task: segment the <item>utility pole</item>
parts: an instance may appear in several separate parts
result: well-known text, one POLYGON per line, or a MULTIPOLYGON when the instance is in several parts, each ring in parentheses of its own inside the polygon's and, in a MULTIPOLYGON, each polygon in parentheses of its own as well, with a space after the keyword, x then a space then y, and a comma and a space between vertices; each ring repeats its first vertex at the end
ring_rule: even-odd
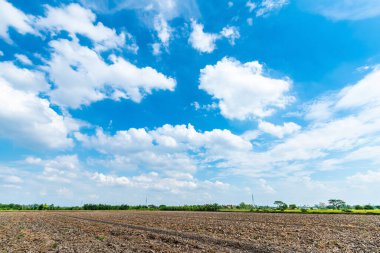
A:
POLYGON ((147 195, 146 198, 145 204, 147 204, 144 206, 148 206, 147 203, 147 195))
POLYGON ((252 206, 255 207, 254 200, 254 198, 253 193, 251 197, 252 197, 252 206))

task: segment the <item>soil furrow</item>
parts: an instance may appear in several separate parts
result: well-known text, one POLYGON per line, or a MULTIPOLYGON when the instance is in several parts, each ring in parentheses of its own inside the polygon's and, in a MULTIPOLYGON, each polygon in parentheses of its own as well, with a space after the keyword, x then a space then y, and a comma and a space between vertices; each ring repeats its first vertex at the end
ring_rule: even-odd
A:
POLYGON ((155 233, 161 235, 176 236, 185 239, 198 241, 202 243, 208 244, 212 244, 216 245, 230 248, 238 250, 243 250, 256 253, 266 253, 273 252, 273 250, 266 248, 256 246, 251 244, 243 243, 238 241, 230 240, 220 239, 198 234, 179 232, 178 231, 162 229, 158 228, 141 226, 129 224, 110 221, 101 220, 89 218, 85 218, 76 216, 56 214, 63 217, 68 217, 80 220, 105 224, 124 227, 130 229, 138 230, 142 231, 155 233))

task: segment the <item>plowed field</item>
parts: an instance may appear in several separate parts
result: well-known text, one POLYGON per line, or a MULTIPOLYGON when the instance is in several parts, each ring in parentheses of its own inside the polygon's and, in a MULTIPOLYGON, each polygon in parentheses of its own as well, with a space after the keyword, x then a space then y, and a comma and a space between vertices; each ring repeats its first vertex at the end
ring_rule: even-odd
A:
POLYGON ((7 252, 380 252, 380 216, 342 215, 278 214, 230 213, 163 212, 121 211, 97 211, 90 212, 0 212, 0 253, 7 252))

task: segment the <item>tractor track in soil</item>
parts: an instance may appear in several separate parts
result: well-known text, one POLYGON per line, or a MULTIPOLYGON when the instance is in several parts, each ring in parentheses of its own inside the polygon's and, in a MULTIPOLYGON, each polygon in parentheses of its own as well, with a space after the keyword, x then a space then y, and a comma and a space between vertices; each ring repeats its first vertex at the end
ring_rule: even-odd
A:
MULTIPOLYGON (((286 227, 304 228, 310 226, 325 228, 336 229, 349 229, 356 230, 360 229, 361 230, 372 231, 376 230, 380 232, 380 226, 379 226, 368 228, 358 225, 333 225, 329 224, 311 223, 290 223, 271 221, 261 221, 250 219, 232 219, 216 217, 207 217, 207 220, 221 221, 238 222, 246 222, 267 225, 278 225, 286 227)), ((197 217, 186 217, 185 219, 190 221, 199 220, 199 218, 197 217)), ((171 218, 174 217, 181 217, 183 216, 177 215, 172 215, 171 218)), ((148 216, 151 214, 142 214, 148 216)), ((295 214, 298 215, 303 215, 301 214, 295 214)), ((311 215, 309 214, 304 214, 307 215, 311 215)))
POLYGON ((219 246, 227 247, 234 250, 241 250, 249 252, 260 253, 269 253, 274 251, 266 247, 265 248, 246 243, 241 242, 233 240, 220 239, 204 235, 186 232, 181 232, 172 230, 136 225, 111 221, 108 221, 90 218, 85 218, 76 216, 60 214, 55 214, 55 215, 63 217, 75 219, 85 221, 110 225, 122 227, 130 229, 153 233, 160 235, 173 236, 189 240, 197 241, 204 244, 213 244, 219 246))

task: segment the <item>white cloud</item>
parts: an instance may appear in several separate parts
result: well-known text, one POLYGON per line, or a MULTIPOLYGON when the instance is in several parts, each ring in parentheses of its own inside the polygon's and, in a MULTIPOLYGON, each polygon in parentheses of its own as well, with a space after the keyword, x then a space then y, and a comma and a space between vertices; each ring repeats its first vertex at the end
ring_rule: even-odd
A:
POLYGON ((306 106, 305 115, 305 119, 309 120, 320 121, 324 121, 330 119, 333 115, 333 108, 332 108, 334 103, 330 96, 326 96, 317 100, 306 106))
POLYGON ((375 17, 380 15, 380 5, 379 1, 375 0, 363 0, 359 1, 345 0, 337 0, 333 1, 327 0, 317 0, 313 1, 303 0, 298 0, 299 4, 304 8, 316 13, 320 14, 328 18, 335 20, 361 20, 370 18, 375 17))
MULTIPOLYGON (((15 168, 2 166, 0 164, 0 187, 5 188, 7 188, 11 190, 17 189, 21 189, 23 185, 24 181, 24 179, 23 179, 25 175, 17 170, 15 168)), ((5 197, 4 193, 2 197, 5 197)), ((5 189, 2 189, 2 193, 3 191, 5 189)))
POLYGON ((247 23, 250 27, 251 26, 253 25, 253 19, 251 18, 247 18, 247 23))
POLYGON ((32 19, 24 13, 15 7, 9 2, 4 0, 0 0, 0 36, 8 43, 12 42, 8 32, 10 28, 14 28, 18 33, 23 34, 29 33, 36 34, 31 25, 32 19))
POLYGON ((380 171, 376 171, 370 170, 369 171, 362 173, 360 172, 354 175, 347 177, 347 179, 348 183, 355 184, 366 184, 379 183, 380 181, 380 171))
POLYGON ((153 55, 160 55, 162 53, 161 48, 161 44, 159 43, 153 43, 152 46, 152 51, 153 55))
POLYGON ((240 38, 240 34, 237 28, 232 26, 233 27, 229 26, 223 28, 220 34, 224 37, 228 39, 228 40, 231 45, 235 45, 235 41, 240 38))
POLYGON ((326 157, 330 152, 347 151, 361 144, 365 137, 373 135, 380 131, 380 119, 365 119, 364 115, 358 116, 351 116, 341 119, 337 119, 326 123, 314 125, 279 144, 272 149, 270 153, 274 160, 282 161, 301 160, 308 160, 317 158, 326 157))
POLYGON ((67 117, 57 114, 54 110, 50 108, 50 104, 48 100, 37 97, 34 93, 14 89, 12 84, 0 77, 0 101, 2 101, 2 105, 0 108, 0 137, 10 139, 22 145, 32 148, 38 149, 43 147, 54 148, 65 148, 73 146, 73 142, 69 135, 73 130, 78 130, 79 125, 69 117, 67 117))
POLYGON ((17 67, 14 63, 10 62, 0 62, 0 77, 6 80, 13 88, 24 91, 37 93, 48 91, 50 86, 46 80, 43 72, 36 70, 30 70, 25 68, 21 68, 17 67))
POLYGON ((191 106, 193 106, 196 111, 200 110, 201 108, 200 104, 196 101, 195 100, 192 104, 191 102, 191 106))
POLYGON ((181 190, 209 189, 212 188, 228 188, 230 185, 217 181, 213 182, 209 181, 199 181, 193 178, 187 179, 187 180, 168 177, 164 178, 159 176, 159 174, 151 171, 151 173, 130 177, 121 176, 105 175, 101 173, 94 173, 90 178, 101 184, 110 185, 116 185, 133 187, 137 188, 150 189, 162 191, 166 191, 177 192, 181 190))
POLYGON ((14 175, 9 175, 7 176, 3 176, 1 177, 4 182, 10 184, 20 184, 24 181, 19 177, 14 175))
POLYGON ((294 133, 300 130, 301 128, 298 124, 291 122, 287 122, 282 125, 275 125, 269 122, 261 121, 260 120, 258 127, 260 130, 266 133, 270 134, 279 138, 283 138, 285 135, 289 135, 294 133))
POLYGON ((274 188, 270 186, 265 179, 259 179, 259 184, 261 188, 265 193, 272 194, 273 194, 277 192, 273 189, 274 188))
POLYGON ((293 184, 291 185, 296 185, 298 188, 299 190, 300 185, 302 185, 306 188, 305 189, 313 190, 317 190, 331 193, 332 192, 336 192, 336 189, 333 185, 333 187, 324 182, 316 180, 313 180, 310 176, 296 175, 297 176, 292 176, 287 178, 288 183, 293 184))
POLYGON ((163 16, 166 20, 170 20, 180 16, 187 18, 197 17, 199 14, 198 6, 197 5, 196 0, 142 0, 138 1, 132 0, 102 0, 98 1, 88 0, 82 0, 81 2, 85 5, 99 12, 110 13, 114 13, 126 9, 136 10, 143 15, 141 15, 146 22, 154 16, 158 14, 163 16))
POLYGON ((379 66, 375 66, 370 73, 357 83, 354 85, 348 86, 338 92, 328 94, 314 101, 306 106, 305 115, 305 119, 321 122, 330 120, 337 116, 339 113, 351 110, 367 108, 376 108, 380 103, 379 96, 380 98, 380 90, 377 86, 377 84, 380 79, 380 70, 379 66))
POLYGON ((154 130, 148 131, 144 129, 137 129, 133 128, 123 131, 117 131, 115 135, 111 136, 107 135, 101 129, 97 129, 95 136, 88 136, 80 133, 76 133, 76 138, 83 143, 84 146, 96 149, 103 153, 116 154, 126 154, 126 153, 151 151, 160 152, 181 152, 191 150, 195 151, 204 148, 208 151, 215 154, 221 152, 251 150, 251 144, 240 137, 231 133, 229 130, 224 130, 216 129, 212 131, 207 131, 203 133, 196 131, 192 125, 178 125, 174 126, 170 125, 165 125, 154 130))
POLYGON ((169 176, 179 172, 192 174, 201 169, 221 166, 233 169, 240 155, 251 151, 252 147, 251 143, 239 136, 233 134, 229 131, 216 129, 212 131, 200 132, 196 131, 193 126, 177 125, 178 126, 165 125, 157 129, 148 131, 144 129, 132 129, 116 132, 113 136, 106 134, 100 129, 97 130, 96 135, 90 136, 79 133, 75 135, 78 141, 84 146, 88 148, 95 149, 108 156, 106 160, 93 160, 89 162, 96 167, 100 163, 103 167, 131 171, 159 171, 169 176), (224 163, 228 160, 229 164, 224 163))
POLYGON ((81 2, 86 6, 93 9, 97 12, 101 12, 109 14, 112 13, 127 9, 134 10, 137 12, 139 18, 150 28, 156 31, 160 43, 157 42, 153 44, 153 54, 158 55, 161 53, 163 48, 168 52, 169 42, 174 29, 169 25, 169 21, 179 17, 185 18, 187 20, 191 18, 196 18, 200 16, 196 0, 142 0, 138 1, 132 0, 102 0, 96 1, 82 0, 81 2))
POLYGON ((192 105, 196 111, 202 110, 206 111, 210 111, 214 110, 218 108, 218 104, 214 102, 210 104, 199 104, 199 102, 195 101, 196 102, 191 103, 191 107, 192 105))
POLYGON ((256 61, 252 62, 242 63, 234 59, 225 57, 215 65, 208 65, 201 71, 199 88, 205 91, 219 101, 219 107, 223 116, 229 119, 236 119, 243 120, 256 117, 264 117, 272 114, 276 108, 283 108, 288 104, 294 100, 294 98, 285 94, 290 90, 291 81, 287 79, 276 79, 265 76, 263 72, 263 66, 256 61))
POLYGON ((77 41, 60 40, 56 41, 51 41, 52 55, 51 60, 48 62, 47 73, 57 87, 49 92, 52 102, 61 106, 77 108, 83 105, 88 105, 93 102, 108 98, 115 100, 124 99, 130 99, 139 103, 145 94, 151 94, 153 90, 173 90, 176 84, 175 80, 164 75, 149 67, 139 68, 122 58, 111 55, 109 58, 110 64, 106 63, 98 53, 86 47, 79 45, 77 41), (71 95, 75 92, 75 96, 71 95))
POLYGON ((21 54, 15 54, 15 58, 22 63, 26 65, 31 65, 33 64, 31 60, 25 55, 21 54))
POLYGON ((3 56, 4 56, 4 54, 1 50, 0 52, 0 57, 3 56))
POLYGON ((244 139, 248 141, 251 141, 256 139, 261 133, 260 131, 256 130, 249 130, 245 132, 240 136, 244 139))
POLYGON ((81 170, 80 172, 81 166, 77 155, 64 155, 62 156, 58 156, 53 159, 49 160, 43 160, 39 158, 32 157, 28 157, 25 162, 32 165, 38 165, 43 167, 42 173, 39 177, 47 181, 58 182, 69 183, 76 179, 80 176, 81 170))
POLYGON ((256 14, 257 17, 261 16, 265 16, 267 15, 271 12, 278 10, 282 8, 286 5, 289 4, 289 0, 263 0, 257 9, 256 14))
POLYGON ((347 152, 338 157, 333 158, 324 160, 321 164, 322 170, 326 171, 327 170, 334 170, 344 168, 347 166, 352 166, 353 163, 365 164, 366 167, 372 166, 378 166, 380 163, 380 156, 378 155, 380 151, 380 142, 372 141, 369 143, 365 143, 365 145, 361 145, 353 147, 353 151, 347 152))
POLYGON ((200 52, 205 53, 210 53, 214 51, 216 47, 215 43, 219 36, 218 34, 208 33, 204 32, 204 27, 202 24, 198 24, 194 19, 191 23, 192 31, 189 38, 189 42, 192 46, 192 47, 200 52))
MULTIPOLYGON (((311 171, 339 169, 343 169, 342 164, 350 162, 351 166, 360 166, 352 161, 359 161, 361 167, 364 163, 367 167, 372 164, 378 164, 379 160, 376 157, 378 150, 380 130, 380 104, 376 98, 379 89, 378 85, 380 78, 379 74, 380 70, 376 68, 361 80, 355 84, 345 88, 341 91, 328 96, 330 101, 328 107, 331 112, 326 119, 324 115, 319 119, 315 116, 313 122, 302 130, 290 137, 285 138, 283 142, 274 145, 266 151, 259 154, 255 154, 256 162, 271 168, 280 168, 298 164, 301 170, 306 168, 311 171), (369 95, 363 95, 364 90, 367 90, 369 95)), ((326 101, 325 96, 322 100, 318 99, 315 101, 326 101)))
POLYGON ((210 33, 204 32, 204 28, 203 24, 198 23, 194 20, 191 20, 191 26, 192 30, 189 37, 189 42, 193 48, 197 50, 202 53, 212 53, 216 48, 216 41, 223 38, 227 38, 230 44, 234 46, 236 39, 240 38, 240 34, 237 28, 233 26, 225 26, 219 34, 215 33, 210 33))
POLYGON ((72 197, 73 196, 73 192, 70 190, 66 188, 61 188, 57 190, 57 194, 66 198, 72 197))
POLYGON ((255 8, 256 10, 256 6, 257 7, 255 3, 250 0, 246 2, 246 7, 248 7, 249 11, 250 12, 252 12, 255 8))
POLYGON ((339 100, 336 104, 336 108, 339 110, 345 109, 349 109, 368 106, 380 106, 380 88, 378 84, 380 79, 380 66, 377 66, 367 76, 356 84, 351 86, 349 86, 344 89, 338 94, 339 100))
POLYGON ((380 155, 379 157, 380 151, 380 146, 364 146, 348 154, 343 160, 354 161, 366 160, 372 162, 376 164, 380 164, 380 155))
POLYGON ((167 48, 169 45, 170 38, 172 33, 172 29, 169 25, 167 21, 160 15, 159 15, 154 18, 154 29, 156 30, 158 38, 164 47, 167 48))
POLYGON ((145 151, 126 153, 120 155, 118 154, 113 155, 105 159, 91 159, 88 161, 91 166, 95 167, 99 167, 106 168, 112 171, 116 170, 121 171, 137 171, 146 169, 150 170, 158 171, 164 174, 169 175, 178 174, 179 172, 184 173, 194 173, 197 169, 197 164, 195 160, 191 157, 186 154, 182 153, 170 152, 164 152, 156 150, 150 151, 145 151))
MULTIPOLYGON (((254 148, 258 147, 260 151, 247 150, 240 152, 233 158, 229 158, 213 166, 224 171, 222 175, 240 175, 254 177, 289 177, 289 175, 297 175, 309 189, 326 189, 333 190, 331 184, 312 180, 311 175, 326 170, 347 169, 347 164, 353 169, 359 170, 365 166, 377 166, 380 162, 378 157, 380 141, 380 104, 376 98, 377 90, 380 70, 376 68, 357 83, 346 88, 339 92, 318 98, 312 104, 316 104, 329 99, 328 109, 332 112, 327 116, 321 114, 321 118, 316 117, 306 126, 301 129, 295 125, 286 130, 286 123, 281 126, 261 122, 261 128, 284 139, 275 142, 263 144, 259 142, 254 142, 254 148), (285 136, 287 131, 296 131, 290 136, 285 136), (371 95, 364 96, 364 90, 370 91, 371 95)), ((240 137, 248 141, 254 141, 261 132, 253 130, 242 134, 240 137)), ((220 79, 225 81, 228 76, 242 76, 235 74, 230 74, 220 79)), ((221 82, 217 82, 220 88, 221 82)))
POLYGON ((64 30, 73 35, 80 34, 85 36, 92 40, 96 50, 104 50, 116 48, 122 48, 125 46, 126 34, 123 32, 117 34, 115 30, 105 26, 100 22, 96 23, 96 15, 90 10, 86 9, 75 3, 73 3, 66 6, 56 7, 46 6, 46 16, 38 18, 36 22, 37 27, 55 32, 58 32, 64 30))

